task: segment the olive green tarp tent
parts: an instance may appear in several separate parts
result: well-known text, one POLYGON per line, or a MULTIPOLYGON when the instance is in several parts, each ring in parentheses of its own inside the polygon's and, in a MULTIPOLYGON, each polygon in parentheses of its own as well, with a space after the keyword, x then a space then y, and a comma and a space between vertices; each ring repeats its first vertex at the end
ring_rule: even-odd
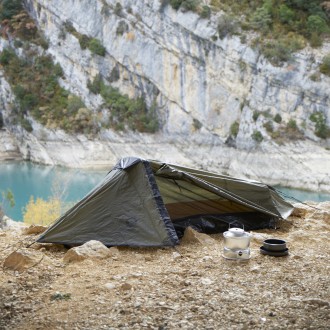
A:
POLYGON ((56 243, 74 246, 82 244, 90 240, 98 240, 107 246, 171 246, 179 244, 179 239, 187 226, 191 226, 201 232, 210 233, 222 232, 228 229, 229 224, 242 227, 246 230, 269 228, 273 226, 275 220, 289 216, 293 208, 291 204, 285 201, 272 187, 256 181, 244 180, 186 167, 132 157, 128 157, 120 160, 117 164, 106 176, 103 181, 79 202, 64 214, 39 237, 37 241, 44 243, 56 243))

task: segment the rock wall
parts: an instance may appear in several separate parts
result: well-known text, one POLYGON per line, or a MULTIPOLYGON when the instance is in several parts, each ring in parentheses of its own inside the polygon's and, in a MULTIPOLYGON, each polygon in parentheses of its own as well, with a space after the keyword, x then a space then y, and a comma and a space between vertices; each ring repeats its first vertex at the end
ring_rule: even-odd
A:
POLYGON ((29 7, 50 42, 50 51, 66 72, 67 87, 82 95, 88 104, 95 107, 99 105, 99 99, 91 96, 87 88, 87 80, 99 73, 104 77, 109 79, 111 72, 116 69, 120 75, 114 84, 123 92, 133 97, 143 94, 150 103, 155 100, 161 109, 164 128, 164 132, 172 136, 176 134, 191 134, 208 139, 209 132, 218 135, 223 141, 228 137, 231 125, 236 121, 241 121, 242 126, 237 139, 238 147, 252 147, 251 132, 257 128, 267 137, 267 131, 251 119, 253 111, 266 112, 270 115, 280 114, 286 123, 292 118, 297 121, 298 126, 304 126, 307 134, 317 140, 313 133, 313 125, 308 119, 311 113, 321 110, 330 125, 330 101, 328 94, 330 79, 324 75, 319 82, 312 81, 309 76, 316 71, 323 56, 327 50, 327 46, 322 50, 306 49, 295 56, 295 62, 281 67, 274 67, 248 45, 241 43, 239 36, 221 39, 217 38, 217 21, 220 14, 212 15, 211 20, 201 19, 196 13, 176 11, 158 1, 147 0, 141 1, 93 0, 89 1, 61 0, 28 0, 29 7), (89 50, 81 50, 78 39, 65 31, 65 25, 69 21, 78 32, 99 39, 106 49, 107 54, 104 58, 92 55, 89 50), (196 121, 202 124, 202 129, 196 129, 196 121))
POLYGON ((330 78, 322 75, 319 82, 312 81, 310 77, 317 69, 322 58, 330 49, 329 43, 319 50, 306 49, 297 54, 294 62, 280 67, 273 66, 237 36, 221 39, 217 37, 217 24, 219 13, 206 20, 191 12, 174 11, 165 1, 149 0, 133 1, 129 0, 26 0, 28 9, 49 41, 49 52, 64 70, 65 78, 60 82, 64 87, 81 96, 91 109, 101 108, 102 101, 99 96, 92 95, 87 87, 87 81, 99 74, 131 97, 144 96, 149 105, 156 101, 162 124, 162 130, 154 135, 130 133, 124 134, 105 130, 94 141, 83 136, 73 137, 59 131, 53 132, 33 122, 33 134, 20 131, 14 131, 20 141, 19 148, 24 158, 43 163, 71 166, 101 166, 114 163, 120 156, 135 155, 225 171, 229 174, 260 179, 273 184, 278 183, 313 189, 330 190, 330 178, 327 172, 330 162, 330 152, 321 143, 314 133, 314 125, 308 118, 315 111, 322 112, 330 126, 330 102, 329 95, 330 78), (302 142, 296 142, 280 147, 274 143, 264 125, 267 120, 280 113, 284 122, 294 119, 310 140, 302 142), (82 50, 77 37, 67 31, 65 27, 68 22, 80 33, 99 39, 106 49, 106 57, 94 55, 87 49, 82 50), (236 121, 240 123, 238 134, 235 143, 237 149, 226 146, 231 126, 236 121), (263 142, 257 144, 251 136, 256 129, 264 136, 263 142), (253 115, 256 111, 266 115, 255 120, 253 115))

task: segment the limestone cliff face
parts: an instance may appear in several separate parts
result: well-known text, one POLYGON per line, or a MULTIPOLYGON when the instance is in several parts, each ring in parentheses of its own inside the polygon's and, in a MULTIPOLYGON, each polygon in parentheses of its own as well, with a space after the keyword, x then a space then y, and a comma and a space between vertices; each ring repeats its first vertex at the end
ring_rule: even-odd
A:
POLYGON ((295 119, 298 126, 303 127, 307 136, 317 139, 313 133, 313 125, 309 120, 310 114, 316 111, 322 112, 330 125, 330 100, 328 96, 330 81, 330 77, 322 76, 321 82, 314 82, 309 78, 316 70, 325 52, 307 49, 297 54, 295 62, 281 67, 274 67, 248 45, 241 43, 239 37, 221 39, 217 38, 217 15, 213 15, 210 20, 201 19, 197 14, 190 12, 178 12, 156 0, 133 1, 103 0, 76 1, 72 0, 29 0, 28 4, 31 12, 50 41, 50 51, 63 68, 66 74, 68 87, 81 94, 90 106, 98 106, 99 99, 91 96, 86 86, 87 80, 99 73, 105 78, 109 78, 114 69, 118 72, 117 81, 113 83, 130 96, 145 95, 150 103, 156 101, 161 110, 164 127, 163 131, 169 135, 197 133, 195 137, 208 139, 209 133, 216 134, 222 141, 228 137, 231 125, 236 121, 241 123, 237 141, 238 147, 252 147, 251 134, 257 128, 267 139, 268 133, 263 127, 264 120, 260 117, 260 123, 252 121, 253 112, 267 113, 270 117, 280 113, 284 122, 295 119), (64 32, 67 21, 71 23, 78 32, 99 39, 106 49, 107 54, 104 58, 90 54, 90 50, 81 50, 78 40, 72 34, 64 32))
MULTIPOLYGON (((21 133, 22 143, 19 148, 26 158, 50 164, 62 164, 75 166, 103 164, 119 157, 132 154, 208 167, 215 170, 224 169, 230 174, 268 180, 269 183, 281 183, 302 187, 330 189, 330 178, 326 170, 330 163, 329 151, 321 147, 320 140, 314 133, 314 124, 308 119, 316 110, 322 113, 330 127, 330 103, 329 94, 330 78, 322 75, 320 81, 314 82, 309 78, 317 69, 325 53, 329 52, 330 45, 326 45, 320 50, 306 49, 297 54, 294 63, 278 67, 273 66, 237 36, 221 39, 217 38, 217 22, 219 13, 206 20, 191 12, 177 11, 157 0, 26 0, 28 9, 50 42, 48 51, 61 66, 66 76, 60 83, 73 92, 80 95, 91 109, 101 107, 102 101, 99 96, 92 95, 87 87, 87 81, 100 74, 123 92, 132 97, 143 95, 149 104, 156 103, 162 124, 162 130, 155 135, 137 134, 131 133, 124 135, 110 131, 102 132, 97 141, 91 141, 84 137, 70 137, 61 132, 53 132, 34 124, 34 134, 21 133), (279 113, 284 123, 293 118, 309 140, 280 147, 273 142, 264 124, 279 113), (106 50, 105 57, 94 55, 87 49, 82 50, 77 37, 65 30, 66 23, 71 23, 77 32, 100 40, 106 50), (311 162, 308 166, 295 163, 294 152, 316 154, 315 158, 325 160, 325 165, 314 166, 307 154, 302 156, 304 162, 311 162), (230 148, 225 145, 234 122, 240 123, 235 143, 237 148, 230 148), (299 183, 295 175, 297 170, 304 173, 305 166, 316 175, 299 183), (264 136, 263 142, 257 145, 251 134, 257 130, 264 136), (270 165, 276 158, 285 169, 270 165), (60 154, 53 151, 55 145, 65 151, 60 154), (266 114, 255 118, 254 113, 266 114), (48 139, 42 139, 46 131, 48 139)), ((324 147, 330 141, 322 141, 324 147)))

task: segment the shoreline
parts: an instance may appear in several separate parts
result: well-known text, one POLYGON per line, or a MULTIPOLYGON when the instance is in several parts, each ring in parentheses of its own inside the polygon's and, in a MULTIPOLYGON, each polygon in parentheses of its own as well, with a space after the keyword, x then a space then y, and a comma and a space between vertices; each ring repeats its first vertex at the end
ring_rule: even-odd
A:
POLYGON ((153 159, 194 168, 198 168, 234 177, 259 181, 272 186, 279 186, 315 192, 330 193, 330 151, 315 142, 308 140, 294 141, 281 146, 269 141, 265 141, 253 149, 239 149, 228 146, 218 139, 214 141, 206 140, 199 136, 192 136, 190 141, 180 136, 169 138, 163 134, 153 135, 129 133, 125 136, 113 133, 111 137, 106 138, 88 139, 84 136, 71 136, 61 132, 53 132, 47 139, 41 140, 34 134, 23 132, 21 136, 17 136, 7 130, 0 130, 0 163, 25 161, 46 166, 58 166, 71 169, 79 169, 95 171, 110 170, 121 157, 134 156, 147 159, 153 159))

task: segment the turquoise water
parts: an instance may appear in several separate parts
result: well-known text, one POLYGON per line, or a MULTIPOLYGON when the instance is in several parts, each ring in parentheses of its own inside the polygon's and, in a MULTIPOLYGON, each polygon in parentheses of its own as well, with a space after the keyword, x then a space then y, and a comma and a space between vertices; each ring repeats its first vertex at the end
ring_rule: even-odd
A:
POLYGON ((46 199, 54 195, 61 194, 66 202, 74 202, 79 200, 85 196, 88 192, 102 180, 108 171, 97 171, 74 169, 69 169, 61 167, 55 167, 32 164, 28 162, 9 162, 7 163, 0 163, 0 191, 3 192, 9 189, 14 193, 15 205, 13 208, 6 207, 5 213, 11 218, 17 221, 22 221, 22 212, 29 200, 31 196, 46 199))
MULTIPOLYGON (((98 171, 75 169, 71 169, 60 167, 54 167, 32 164, 28 162, 10 162, 6 163, 0 163, 0 191, 5 191, 9 189, 13 192, 16 204, 14 208, 7 208, 5 211, 8 216, 17 221, 22 221, 22 212, 31 197, 47 199, 55 194, 62 193, 65 201, 70 202, 74 202, 78 201, 82 198, 106 176, 108 170, 98 171)), ((330 194, 305 191, 280 187, 275 187, 280 191, 301 201, 330 201, 330 194)))

